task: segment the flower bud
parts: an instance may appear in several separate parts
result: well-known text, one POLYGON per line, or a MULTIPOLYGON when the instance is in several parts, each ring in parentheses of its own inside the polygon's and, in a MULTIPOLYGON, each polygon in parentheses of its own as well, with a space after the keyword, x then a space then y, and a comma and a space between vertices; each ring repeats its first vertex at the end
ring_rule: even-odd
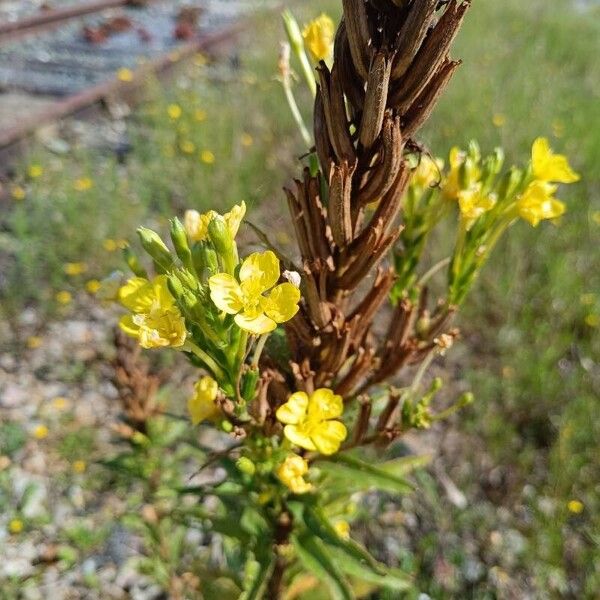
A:
POLYGON ((173 265, 173 259, 169 250, 157 233, 145 227, 139 227, 137 231, 144 250, 148 253, 153 260, 156 268, 159 273, 166 273, 173 265))
POLYGON ((297 54, 304 51, 304 40, 298 23, 295 18, 289 10, 287 10, 282 13, 283 24, 291 47, 295 54, 297 54))
POLYGON ((142 266, 137 256, 128 245, 123 250, 123 254, 126 262, 133 274, 139 277, 146 278, 148 277, 146 269, 142 266))
POLYGON ((208 231, 210 239, 217 253, 223 264, 223 268, 228 274, 232 275, 237 264, 237 251, 230 231, 224 218, 220 215, 216 215, 212 220, 208 226, 208 231))
POLYGON ((184 227, 177 217, 170 220, 170 236, 177 255, 187 269, 193 269, 192 255, 188 243, 187 235, 184 227))
POLYGON ((211 275, 217 273, 219 269, 217 255, 213 247, 208 243, 204 242, 200 242, 195 244, 192 250, 192 254, 194 266, 202 281, 205 283, 211 275))
POLYGON ((246 457, 240 457, 236 463, 236 465, 239 471, 247 475, 252 476, 256 473, 256 466, 251 460, 246 457))

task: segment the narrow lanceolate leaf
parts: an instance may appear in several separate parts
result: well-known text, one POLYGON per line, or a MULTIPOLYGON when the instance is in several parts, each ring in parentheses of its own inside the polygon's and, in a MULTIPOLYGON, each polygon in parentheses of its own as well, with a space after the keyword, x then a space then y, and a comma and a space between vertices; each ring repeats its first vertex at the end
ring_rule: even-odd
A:
POLYGON ((380 564, 377 571, 372 569, 367 565, 350 557, 338 547, 333 547, 328 550, 332 557, 343 572, 352 577, 382 587, 396 591, 410 590, 413 586, 412 581, 409 575, 398 569, 390 569, 380 564))
POLYGON ((433 456, 427 455, 423 455, 419 456, 408 456, 395 459, 383 463, 380 467, 382 470, 398 477, 402 477, 426 466, 431 462, 433 456))
POLYGON ((313 535, 308 533, 292 536, 292 544, 299 559, 305 568, 316 576, 327 586, 330 592, 332 600, 353 600, 354 597, 348 583, 345 579, 343 574, 336 563, 332 558, 330 552, 322 541, 313 535))
POLYGON ((352 456, 345 454, 338 454, 323 460, 320 467, 336 478, 343 479, 355 489, 365 489, 374 488, 395 493, 404 494, 409 492, 414 488, 407 480, 385 470, 362 461, 352 456))
POLYGON ((344 555, 357 562, 362 565, 368 565, 371 571, 383 573, 383 565, 379 564, 369 553, 366 549, 352 539, 346 539, 340 536, 322 512, 318 508, 312 507, 306 507, 303 517, 306 525, 315 535, 329 545, 335 547, 344 555))
POLYGON ((269 552, 264 552, 254 560, 252 559, 247 562, 244 583, 244 590, 240 596, 240 600, 260 600, 265 598, 266 587, 275 563, 274 558, 269 552))

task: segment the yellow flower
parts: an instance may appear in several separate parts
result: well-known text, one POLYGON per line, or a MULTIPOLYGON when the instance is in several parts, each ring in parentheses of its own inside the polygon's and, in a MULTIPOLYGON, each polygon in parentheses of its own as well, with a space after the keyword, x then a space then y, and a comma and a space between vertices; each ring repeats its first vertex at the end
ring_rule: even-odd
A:
POLYGON ((198 53, 194 55, 194 65, 200 67, 207 65, 208 59, 205 54, 200 53, 198 53))
POLYGON ((42 345, 43 341, 41 337, 37 336, 31 336, 26 339, 26 344, 29 349, 36 349, 40 347, 42 345))
POLYGON ((453 147, 450 152, 449 159, 450 170, 442 186, 444 196, 450 200, 456 200, 461 190, 467 189, 477 183, 481 175, 480 169, 474 159, 468 156, 466 152, 462 151, 457 147, 453 147))
MULTIPOLYGON (((211 211, 201 214, 197 211, 192 209, 185 212, 184 217, 184 227, 189 238, 193 241, 205 241, 208 237, 208 227, 210 223, 218 214, 216 211, 211 211)), ((233 240, 235 238, 246 212, 246 206, 244 200, 238 205, 234 205, 230 211, 222 216, 223 217, 233 240)))
POLYGON ((117 78, 119 81, 126 82, 131 82, 133 79, 133 73, 130 69, 126 68, 120 68, 117 72, 117 78))
POLYGON ((80 474, 86 471, 87 465, 85 461, 83 460, 77 460, 72 464, 72 468, 74 472, 80 474))
POLYGON ((274 330, 278 324, 288 321, 297 313, 300 296, 299 289, 291 283, 276 284, 280 276, 280 262, 271 250, 261 253, 253 253, 244 260, 239 271, 240 284, 230 274, 222 273, 212 276, 209 280, 211 299, 220 310, 235 316, 234 320, 240 328, 254 334, 264 334, 274 330))
POLYGON ((187 407, 193 424, 196 425, 205 420, 211 420, 217 417, 220 413, 219 408, 215 402, 218 392, 218 385, 216 381, 209 376, 203 376, 194 386, 194 395, 188 400, 187 407))
POLYGON ((253 146, 252 145, 254 141, 252 135, 246 132, 243 132, 241 136, 241 142, 242 146, 247 147, 253 146))
POLYGON ((598 314, 590 313, 592 314, 588 314, 583 321, 587 324, 586 325, 592 328, 598 328, 600 325, 600 317, 598 314))
POLYGON ((36 426, 33 430, 33 435, 36 439, 40 440, 45 439, 48 435, 49 431, 46 425, 41 424, 36 426))
POLYGON ((207 114, 205 110, 201 109, 196 109, 194 112, 194 119, 198 122, 202 122, 206 120, 207 116, 207 114))
POLYGON ((495 113, 492 118, 492 122, 495 127, 499 128, 503 127, 506 123, 506 117, 505 115, 500 113, 495 113))
POLYGON ((200 154, 200 159, 203 163, 208 164, 213 164, 215 161, 215 155, 209 150, 203 150, 200 154))
POLYGON ((323 454, 329 455, 335 453, 339 448, 342 441, 346 438, 347 432, 345 425, 336 419, 343 414, 343 401, 341 396, 334 394, 332 390, 325 388, 321 388, 314 391, 310 396, 304 392, 297 392, 291 395, 287 402, 277 410, 276 416, 279 421, 285 424, 284 435, 291 443, 308 450, 316 450, 323 454))
POLYGON ((177 104, 170 104, 167 108, 167 113, 170 119, 174 120, 178 120, 181 116, 182 115, 182 111, 181 107, 177 104))
POLYGON ((474 222, 486 212, 492 209, 496 203, 496 199, 493 194, 483 194, 479 183, 466 190, 463 190, 458 193, 458 201, 462 219, 464 220, 467 229, 470 229, 474 222))
POLYGON ((566 208, 563 202, 553 197, 558 186, 542 181, 533 181, 526 189, 522 196, 517 200, 517 209, 519 215, 533 226, 537 226, 541 220, 558 218, 565 212, 566 208))
POLYGON ((573 171, 569 164, 567 157, 563 155, 554 154, 550 146, 549 141, 545 138, 539 138, 534 141, 532 149, 532 164, 533 174, 536 179, 545 182, 563 183, 567 184, 579 181, 580 177, 577 173, 573 171))
POLYGON ((33 164, 28 167, 28 171, 27 171, 30 178, 35 179, 40 177, 43 173, 43 168, 38 164, 33 164))
POLYGON ((72 296, 70 292, 65 290, 63 290, 56 293, 55 298, 58 303, 64 305, 68 305, 72 300, 72 296))
POLYGON ((143 348, 172 347, 181 347, 185 342, 187 333, 184 320, 167 287, 167 276, 159 275, 152 281, 139 277, 133 278, 120 288, 118 295, 120 303, 132 313, 121 318, 119 325, 125 333, 137 339, 143 348))
POLYGON ((196 148, 194 143, 189 140, 185 140, 180 143, 180 150, 185 154, 192 154, 194 153, 196 148))
POLYGON ((434 160, 428 155, 424 154, 421 157, 417 166, 412 173, 411 185, 424 189, 428 188, 435 184, 440 182, 441 176, 441 171, 444 165, 442 160, 438 159, 434 160))
POLYGON ((21 533, 24 527, 23 521, 21 519, 15 518, 10 521, 8 525, 8 529, 11 534, 16 534, 21 533))
POLYGON ((576 499, 575 499, 568 501, 567 507, 569 511, 570 512, 574 514, 579 514, 583 512, 584 508, 584 504, 580 501, 576 499))
POLYGON ((108 238, 110 239, 104 239, 102 243, 105 250, 109 252, 113 252, 117 250, 118 248, 118 244, 116 240, 112 239, 108 238))
POLYGON ((332 55, 335 32, 335 26, 331 18, 323 12, 319 17, 313 20, 306 25, 302 33, 306 46, 315 62, 322 60, 326 60, 332 55))
POLYGON ((306 475, 309 469, 307 461, 299 455, 294 454, 290 454, 278 468, 276 473, 280 480, 295 494, 303 494, 311 491, 313 486, 304 480, 304 475, 306 475))
POLYGON ((52 403, 53 407, 57 410, 64 410, 68 407, 69 403, 68 399, 64 397, 60 396, 58 396, 53 399, 52 403))
POLYGON ((26 195, 25 189, 18 185, 16 185, 11 188, 11 194, 13 199, 17 201, 21 201, 21 200, 25 199, 26 195))
POLYGON ((334 523, 334 528, 340 537, 344 539, 349 539, 350 535, 350 526, 348 522, 344 520, 339 520, 334 523))
POLYGON ((66 275, 72 276, 76 276, 81 274, 87 271, 87 267, 86 263, 82 262, 72 262, 64 264, 63 268, 66 275))
POLYGON ((600 211, 595 211, 591 214, 591 218, 594 223, 598 225, 600 225, 600 211))
POLYGON ((92 280, 87 281, 85 285, 86 290, 91 294, 95 294, 99 291, 101 287, 101 283, 99 280, 95 279, 90 279, 92 280))
POLYGON ((76 191, 81 191, 81 192, 90 190, 93 186, 93 180, 88 177, 84 177, 75 180, 73 186, 76 191))

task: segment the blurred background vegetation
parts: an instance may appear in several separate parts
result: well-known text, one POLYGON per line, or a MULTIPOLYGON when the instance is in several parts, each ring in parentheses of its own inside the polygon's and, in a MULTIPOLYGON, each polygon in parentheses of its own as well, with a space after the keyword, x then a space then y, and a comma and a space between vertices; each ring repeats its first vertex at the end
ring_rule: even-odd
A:
MULTIPOLYGON (((382 550, 383 557, 417 571, 419 590, 435 598, 595 598, 600 588, 600 421, 598 414, 600 391, 600 155, 600 7, 594 2, 530 0, 476 1, 453 52, 465 61, 425 131, 422 139, 435 155, 446 156, 450 147, 477 139, 485 152, 501 144, 510 164, 527 160, 533 138, 547 135, 556 150, 568 155, 583 180, 563 193, 569 210, 559 224, 532 228, 521 222, 497 250, 459 320, 463 341, 442 367, 454 387, 474 389, 476 404, 425 438, 418 448, 440 456, 419 478, 419 492, 394 509, 396 517, 373 524, 363 535, 397 539, 382 550)), ((250 205, 250 219, 268 229, 279 245, 290 244, 281 186, 295 171, 303 146, 285 104, 276 69, 281 24, 272 16, 261 20, 254 33, 244 37, 233 65, 209 66, 198 56, 167 85, 150 82, 148 99, 127 118, 127 137, 119 152, 102 144, 72 143, 66 148, 40 143, 28 150, 15 170, 2 213, 0 237, 2 310, 5 328, 4 350, 22 354, 33 348, 53 321, 76 318, 88 310, 99 279, 122 265, 119 249, 140 223, 161 228, 171 213, 182 214, 186 208, 224 208, 243 199, 250 205), (44 317, 34 335, 20 327, 22 311, 32 309, 44 317)), ((68 455, 71 447, 93 446, 93 431, 71 427, 55 437, 58 451, 68 455)), ((301 21, 324 11, 337 16, 340 2, 308 0, 295 12, 301 21)), ((12 456, 19 447, 19 425, 4 423, 0 455, 12 456)), ((70 530, 69 538, 77 547, 97 544, 77 530, 70 530)), ((377 498, 379 514, 387 515, 390 498, 377 498)), ((310 115, 310 98, 298 89, 299 102, 310 115)))

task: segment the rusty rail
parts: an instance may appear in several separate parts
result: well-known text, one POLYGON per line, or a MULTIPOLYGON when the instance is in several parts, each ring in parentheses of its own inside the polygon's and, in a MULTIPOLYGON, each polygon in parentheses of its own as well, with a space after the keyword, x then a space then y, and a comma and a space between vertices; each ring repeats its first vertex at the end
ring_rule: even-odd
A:
POLYGON ((50 9, 28 17, 12 22, 4 23, 0 24, 0 44, 9 41, 46 29, 57 27, 63 22, 68 20, 103 11, 112 8, 133 4, 132 0, 95 0, 88 3, 56 9, 50 9))
POLYGON ((144 64, 134 71, 132 81, 124 82, 116 78, 103 82, 57 102, 46 108, 20 120, 19 125, 0 131, 0 150, 17 142, 31 134, 43 126, 80 111, 112 95, 123 93, 132 92, 143 85, 149 74, 163 72, 181 60, 198 52, 210 50, 229 40, 249 26, 252 18, 248 18, 219 31, 203 35, 178 47, 172 51, 144 64))

